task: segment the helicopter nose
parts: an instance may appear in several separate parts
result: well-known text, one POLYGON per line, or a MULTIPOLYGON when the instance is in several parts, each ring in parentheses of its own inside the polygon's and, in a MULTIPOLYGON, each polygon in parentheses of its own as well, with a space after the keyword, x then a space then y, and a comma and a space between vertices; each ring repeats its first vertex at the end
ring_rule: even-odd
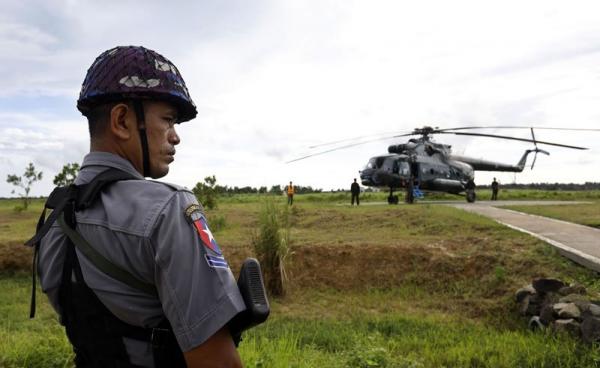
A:
POLYGON ((374 185, 374 183, 372 179, 373 169, 365 169, 360 171, 359 170, 362 185, 366 185, 369 186, 374 185))

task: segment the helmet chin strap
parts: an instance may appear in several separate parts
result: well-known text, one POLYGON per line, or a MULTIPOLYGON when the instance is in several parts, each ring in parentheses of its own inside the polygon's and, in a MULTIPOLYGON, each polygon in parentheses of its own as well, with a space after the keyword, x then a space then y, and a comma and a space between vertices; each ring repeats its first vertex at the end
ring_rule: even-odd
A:
POLYGON ((143 168, 143 177, 150 177, 150 164, 148 144, 147 133, 146 135, 145 118, 143 104, 141 100, 133 100, 133 106, 136 113, 139 130, 141 144, 142 148, 143 168))

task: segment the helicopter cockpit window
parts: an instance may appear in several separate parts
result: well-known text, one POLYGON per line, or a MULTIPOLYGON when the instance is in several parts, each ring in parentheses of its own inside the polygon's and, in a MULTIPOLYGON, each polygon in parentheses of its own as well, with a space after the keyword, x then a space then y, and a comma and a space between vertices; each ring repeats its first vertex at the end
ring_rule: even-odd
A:
POLYGON ((366 166, 367 169, 374 169, 378 168, 378 159, 376 158, 371 158, 366 166))

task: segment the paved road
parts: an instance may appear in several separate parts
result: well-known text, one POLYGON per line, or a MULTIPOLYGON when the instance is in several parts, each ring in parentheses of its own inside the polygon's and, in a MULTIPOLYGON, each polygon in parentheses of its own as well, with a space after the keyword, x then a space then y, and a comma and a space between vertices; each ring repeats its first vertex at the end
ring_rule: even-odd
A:
POLYGON ((568 204, 585 202, 547 201, 501 201, 497 202, 481 201, 472 204, 466 203, 447 203, 451 206, 490 217, 498 222, 517 230, 524 232, 543 240, 557 248, 561 254, 584 266, 600 272, 600 230, 590 227, 540 216, 527 214, 511 210, 498 208, 494 206, 504 206, 517 204, 521 205, 568 204))

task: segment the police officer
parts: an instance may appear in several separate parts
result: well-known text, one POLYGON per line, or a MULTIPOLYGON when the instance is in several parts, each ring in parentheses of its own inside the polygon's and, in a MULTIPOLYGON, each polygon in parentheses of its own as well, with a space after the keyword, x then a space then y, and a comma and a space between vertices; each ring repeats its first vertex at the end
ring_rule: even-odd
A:
POLYGON ((356 200, 357 207, 359 204, 360 187, 359 185, 356 178, 354 178, 354 180, 352 184, 351 185, 351 205, 354 205, 354 201, 356 200))
POLYGON ((114 182, 103 189, 88 208, 76 210, 72 221, 76 226, 73 233, 61 224, 55 223, 39 243, 38 270, 42 287, 65 327, 76 354, 75 362, 78 367, 147 367, 170 366, 207 367, 240 367, 241 362, 226 323, 246 308, 231 271, 207 224, 202 207, 191 192, 178 186, 144 179, 165 177, 174 158, 180 139, 175 130, 176 124, 194 119, 197 111, 179 71, 169 60, 154 51, 141 47, 114 47, 101 54, 90 67, 83 83, 77 107, 88 120, 92 147, 85 157, 75 185, 84 185, 108 169, 117 169, 130 179, 114 182), (82 251, 80 242, 89 244, 99 255, 94 258, 82 251), (102 259, 120 272, 106 272, 97 258, 102 259), (89 310, 99 310, 99 317, 82 318, 89 310), (69 257, 68 241, 76 242, 74 255, 69 257), (130 276, 120 278, 124 272, 130 276))
POLYGON ((493 181, 491 184, 492 194, 491 200, 497 200, 498 192, 499 188, 499 184, 494 176, 493 181))

